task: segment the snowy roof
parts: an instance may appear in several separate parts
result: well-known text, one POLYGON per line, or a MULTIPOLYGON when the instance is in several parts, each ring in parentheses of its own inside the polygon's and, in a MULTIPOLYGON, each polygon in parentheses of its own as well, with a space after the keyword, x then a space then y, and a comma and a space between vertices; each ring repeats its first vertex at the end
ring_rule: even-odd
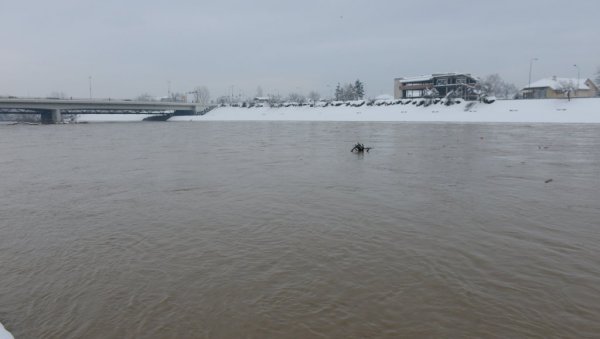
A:
POLYGON ((524 87, 527 88, 544 88, 549 87, 555 90, 559 90, 564 87, 564 84, 573 84, 575 87, 578 82, 577 90, 589 90, 590 88, 586 83, 588 79, 583 78, 579 80, 579 84, 577 78, 561 78, 554 77, 550 78, 547 78, 539 80, 533 83, 529 86, 524 87))
POLYGON ((452 72, 450 73, 444 73, 432 74, 409 77, 398 78, 395 80, 399 80, 402 83, 413 82, 428 81, 434 79, 432 78, 447 76, 455 76, 462 75, 466 76, 471 77, 471 75, 467 73, 452 72))
POLYGON ((426 75, 416 76, 412 77, 398 78, 399 81, 404 83, 405 82, 410 82, 427 81, 432 79, 433 77, 433 75, 429 74, 431 75, 426 75))

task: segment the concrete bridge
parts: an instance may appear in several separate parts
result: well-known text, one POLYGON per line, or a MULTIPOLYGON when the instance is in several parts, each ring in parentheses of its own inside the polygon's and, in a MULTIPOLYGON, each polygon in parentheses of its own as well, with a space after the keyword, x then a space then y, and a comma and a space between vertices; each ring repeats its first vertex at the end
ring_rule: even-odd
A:
POLYGON ((196 115, 203 111, 206 107, 193 103, 169 102, 148 102, 104 99, 94 100, 72 99, 42 99, 0 98, 0 114, 40 114, 42 123, 58 123, 62 122, 62 114, 161 114, 166 116, 175 115, 196 115))

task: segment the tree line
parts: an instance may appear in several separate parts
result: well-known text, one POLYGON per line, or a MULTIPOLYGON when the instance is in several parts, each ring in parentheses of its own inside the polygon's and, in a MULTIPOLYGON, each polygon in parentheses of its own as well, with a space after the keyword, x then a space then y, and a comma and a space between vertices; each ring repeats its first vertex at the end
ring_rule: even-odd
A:
POLYGON ((353 83, 347 83, 343 85, 337 84, 334 95, 336 101, 342 101, 359 100, 363 99, 365 95, 364 84, 358 79, 353 83))

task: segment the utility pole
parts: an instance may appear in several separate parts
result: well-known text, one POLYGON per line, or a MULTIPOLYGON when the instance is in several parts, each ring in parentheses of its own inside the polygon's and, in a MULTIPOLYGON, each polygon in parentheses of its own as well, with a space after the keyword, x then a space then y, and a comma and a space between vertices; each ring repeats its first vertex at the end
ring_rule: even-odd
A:
MULTIPOLYGON (((531 92, 531 84, 532 70, 533 63, 534 61, 538 61, 538 58, 534 58, 530 59, 529 79, 528 86, 531 92)), ((532 97, 533 96, 533 92, 530 93, 532 93, 532 97)))
POLYGON ((580 85, 579 86, 580 78, 580 70, 578 65, 576 64, 572 65, 577 68, 577 82, 575 90, 575 95, 573 96, 577 97, 577 93, 579 89, 580 85))

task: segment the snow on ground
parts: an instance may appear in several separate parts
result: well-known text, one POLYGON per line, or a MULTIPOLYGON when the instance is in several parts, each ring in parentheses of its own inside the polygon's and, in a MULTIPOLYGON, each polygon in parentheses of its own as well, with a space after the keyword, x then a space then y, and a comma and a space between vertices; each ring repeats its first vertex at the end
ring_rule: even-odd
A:
POLYGON ((145 118, 153 116, 156 116, 156 114, 78 114, 76 118, 76 122, 80 123, 81 122, 132 122, 141 121, 145 118))
POLYGON ((425 107, 412 104, 380 106, 368 106, 364 105, 360 107, 342 106, 336 107, 285 107, 277 108, 261 107, 257 108, 225 107, 219 107, 201 116, 182 116, 172 117, 167 121, 378 121, 421 122, 512 122, 525 123, 529 122, 552 123, 600 123, 600 98, 582 98, 569 101, 565 99, 519 100, 498 100, 491 104, 475 102, 464 102, 450 106, 435 104, 425 107))
POLYGON ((0 339, 14 339, 14 338, 10 332, 6 331, 2 324, 0 322, 0 339))

